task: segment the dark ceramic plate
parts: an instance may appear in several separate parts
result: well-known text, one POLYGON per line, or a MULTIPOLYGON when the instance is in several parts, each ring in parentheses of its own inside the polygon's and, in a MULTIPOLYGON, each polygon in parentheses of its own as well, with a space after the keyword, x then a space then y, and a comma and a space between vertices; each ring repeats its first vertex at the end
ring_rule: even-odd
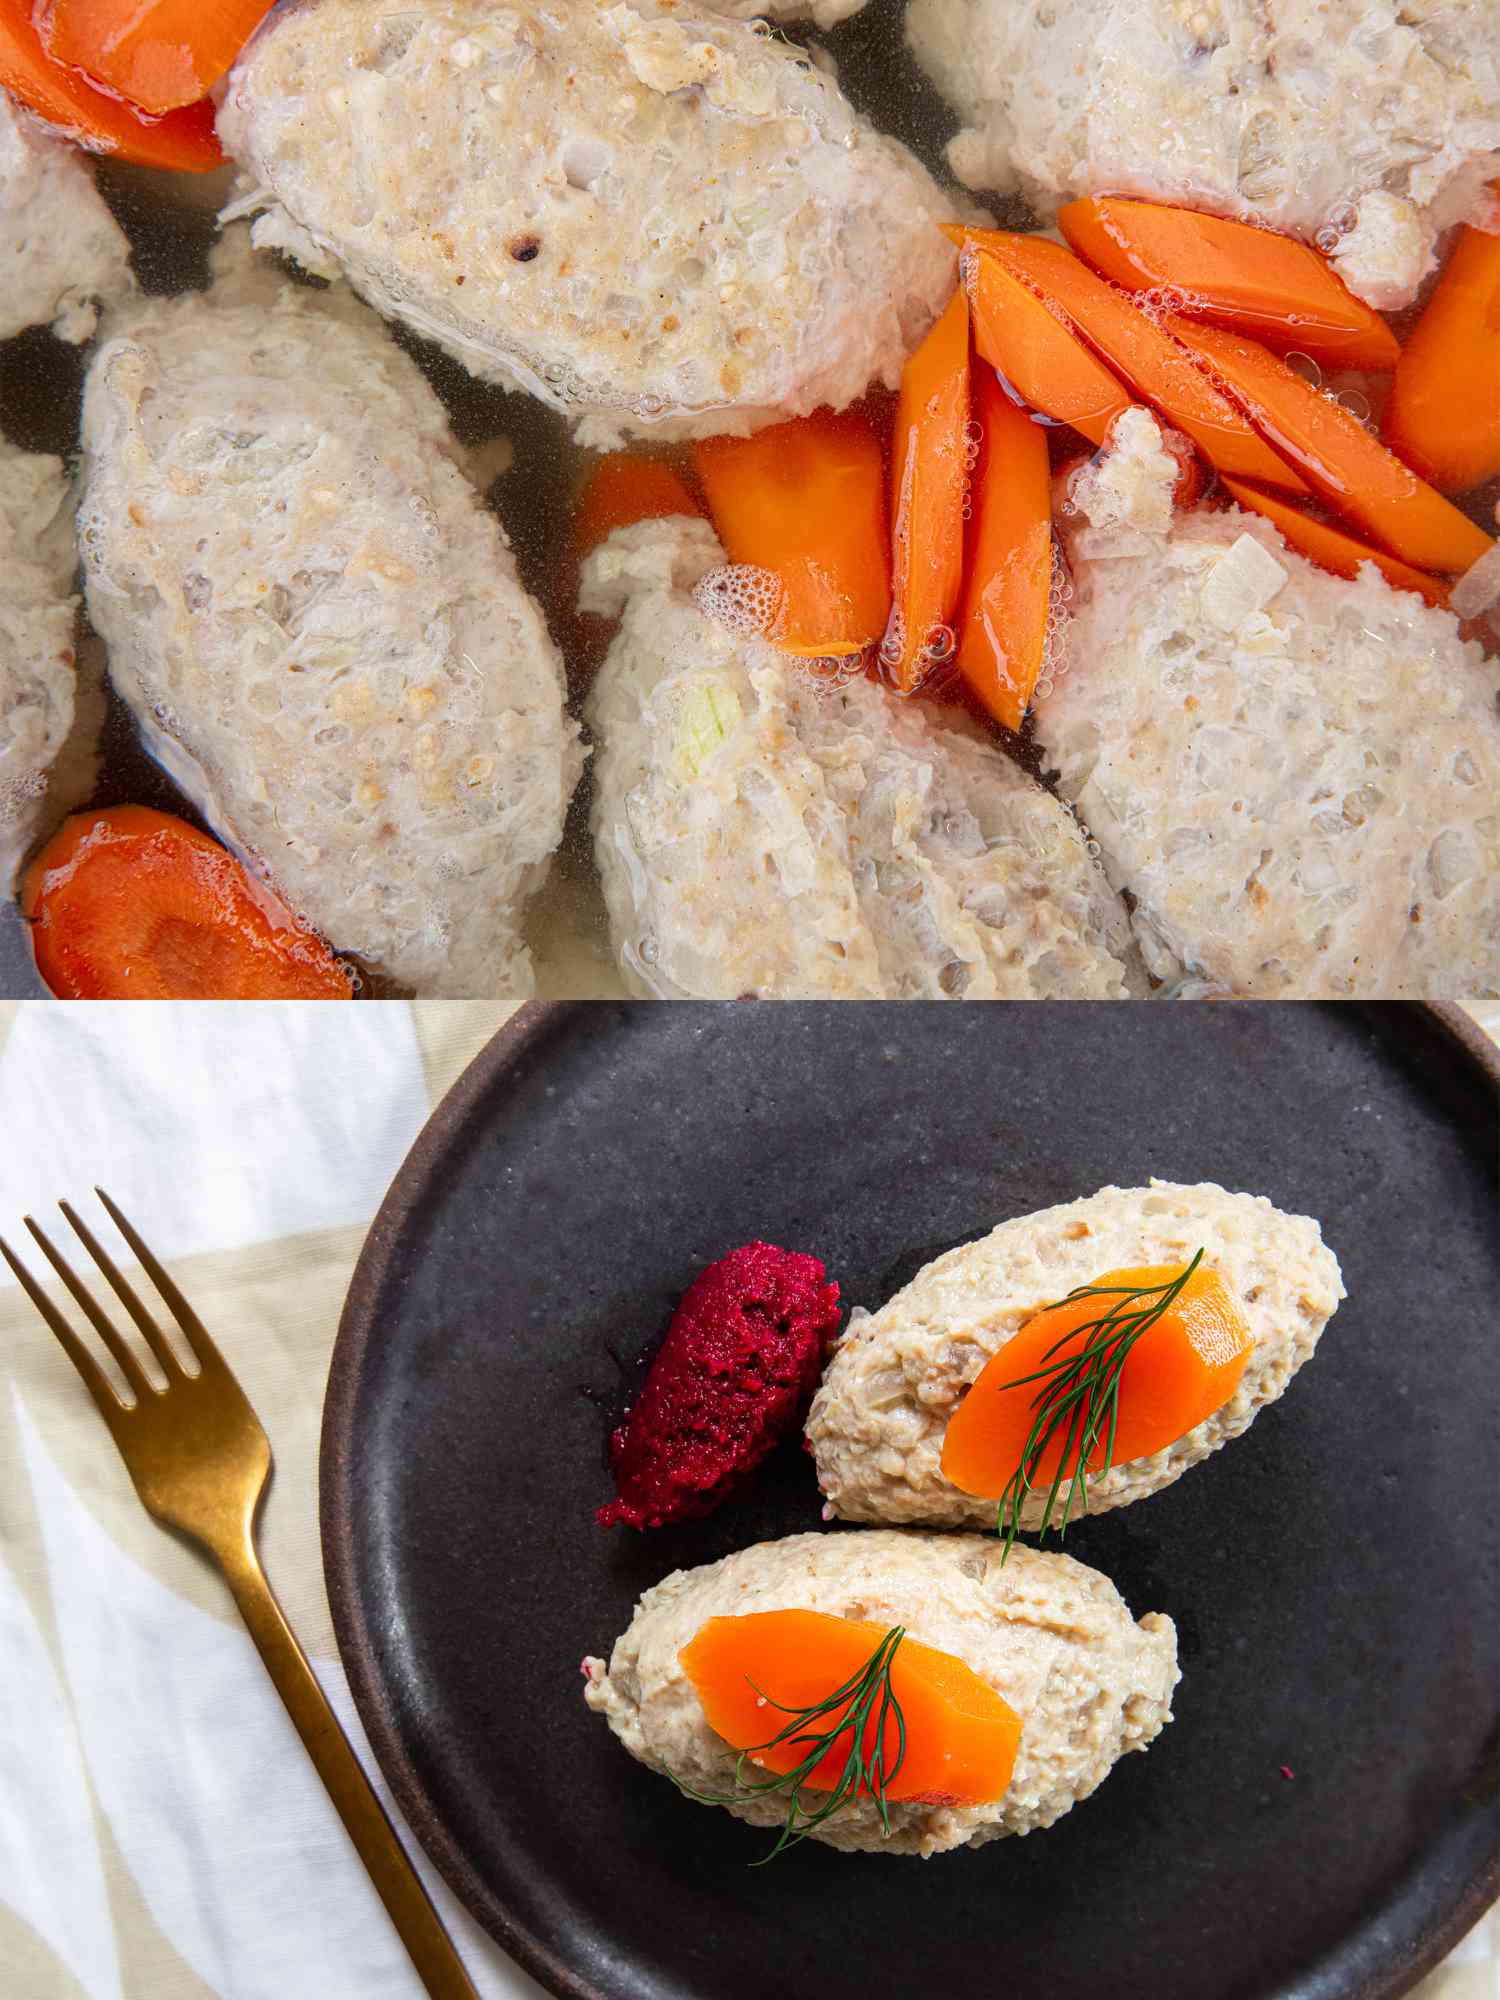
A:
POLYGON ((577 1006, 528 1011, 499 1036, 434 1115, 379 1214, 352 1286, 329 1386, 322 1464, 323 1537, 335 1625, 365 1728, 411 1822, 462 1899, 556 1993, 614 2000, 882 2000, 990 1989, 1020 2000, 1250 2000, 1396 1997, 1448 1949, 1496 1891, 1500 1828, 1494 1772, 1500 1641, 1497 1535, 1496 1078, 1455 1021, 1418 1008, 1079 1006, 577 1006), (1066 1546, 1113 1577, 1135 1610, 1164 1609, 1177 1620, 1184 1673, 1172 1728, 1048 1833, 926 1863, 844 1857, 813 1845, 753 1872, 765 1836, 689 1801, 629 1759, 580 1699, 579 1656, 608 1649, 642 1589, 675 1568, 820 1522, 810 1465, 788 1447, 750 1498, 705 1522, 645 1536, 598 1530, 606 1404, 700 1266, 755 1235, 822 1255, 850 1304, 876 1305, 934 1254, 1016 1214, 1153 1173, 1253 1190, 1321 1219, 1351 1294, 1308 1369, 1246 1437, 1149 1502, 1083 1524, 1066 1546))

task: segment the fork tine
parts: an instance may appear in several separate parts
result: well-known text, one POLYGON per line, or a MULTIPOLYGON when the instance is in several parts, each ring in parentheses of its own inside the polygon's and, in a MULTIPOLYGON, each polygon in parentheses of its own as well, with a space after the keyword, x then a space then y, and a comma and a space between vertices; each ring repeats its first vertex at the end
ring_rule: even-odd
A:
POLYGON ((93 1357, 58 1310, 5 1242, 0 1238, 0 1253, 42 1318, 54 1334, 83 1381, 95 1404, 114 1433, 118 1419, 128 1415, 128 1411, 93 1357))
POLYGON ((226 1374, 231 1373, 221 1354, 194 1311, 168 1273, 106 1192, 97 1186, 94 1191, 173 1315, 184 1338, 201 1367, 216 1366, 226 1374))
POLYGON ((93 1297, 32 1217, 24 1216, 23 1221, 45 1256, 109 1351, 138 1402, 155 1393, 151 1388, 137 1359, 93 1297))
POLYGON ((110 1284, 130 1315, 169 1381, 183 1378, 185 1374, 182 1364, 153 1317, 96 1238, 67 1201, 59 1201, 59 1207, 72 1228, 110 1284))

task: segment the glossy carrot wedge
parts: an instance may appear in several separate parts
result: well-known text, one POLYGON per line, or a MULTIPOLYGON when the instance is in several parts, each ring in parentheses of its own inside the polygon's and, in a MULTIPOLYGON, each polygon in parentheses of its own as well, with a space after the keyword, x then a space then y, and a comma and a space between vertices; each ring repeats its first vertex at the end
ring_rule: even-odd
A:
POLYGON ((1276 526, 1290 546, 1333 574, 1353 579, 1364 562, 1373 562, 1395 589, 1415 592, 1436 608, 1448 608, 1451 591, 1446 584, 1349 535, 1331 525, 1309 516, 1281 498, 1265 494, 1243 483, 1224 478, 1221 484, 1240 507, 1261 514, 1276 526))
POLYGON ((894 603, 890 630, 881 649, 881 662, 899 690, 913 690, 933 665, 953 654, 952 629, 962 582, 967 434, 969 418, 969 319, 967 299, 960 288, 904 368, 894 421, 890 503, 894 603))
POLYGON ((44 45, 55 60, 71 65, 148 113, 159 114, 197 102, 232 67, 247 39, 269 9, 269 0, 50 0, 50 7, 37 15, 44 45))
POLYGON ((1380 315, 1353 294, 1329 264, 1308 245, 1254 225, 1171 206, 1096 195, 1070 203, 1058 214, 1058 226, 1076 253, 1102 275, 1128 291, 1159 290, 1188 298, 1183 314, 1247 332, 1278 353, 1301 351, 1327 367, 1380 372, 1394 368, 1400 350, 1394 335, 1380 315))
POLYGON ((1195 444, 1218 470, 1301 493, 1308 490, 1299 473, 1267 445, 1234 404, 1219 392, 1173 338, 1135 305, 1130 296, 1094 273, 1069 250, 1042 237, 994 231, 960 231, 949 228, 946 233, 978 246, 982 256, 994 256, 1011 276, 1056 308, 1140 400, 1151 403, 1195 444))
MULTIPOLYGON (((1112 1463, 1119 1464, 1158 1452, 1201 1424, 1230 1398, 1243 1374, 1253 1340, 1240 1306, 1225 1280, 1211 1266, 1199 1265, 1169 1309, 1131 1345, 1120 1372, 1112 1463)), ((942 1474, 963 1492, 998 1500, 1020 1467, 1046 1383, 1028 1379, 1050 1359, 1063 1359, 1086 1344, 1089 1329, 1111 1305, 1109 1297, 1068 1298, 1036 1314, 987 1363, 948 1422, 941 1455, 942 1474)), ((1060 1468, 1066 1477, 1077 1467, 1078 1449, 1062 1424, 1045 1449, 1031 1481, 1049 1483, 1060 1468)), ((1108 1272, 1091 1284, 1129 1291, 1164 1285, 1180 1275, 1181 1267, 1150 1267, 1108 1272)), ((1090 1472, 1104 1469, 1104 1439, 1087 1459, 1090 1472)))
POLYGON ((1373 437, 1351 413, 1313 387, 1264 346, 1232 332, 1173 317, 1168 328, 1193 353, 1279 452, 1295 461, 1317 493, 1337 512, 1413 568, 1442 575, 1464 571, 1491 547, 1491 538, 1373 437))
POLYGON ((1384 415, 1384 437, 1392 449, 1433 485, 1450 492, 1465 491, 1500 472, 1500 236, 1464 227, 1438 283, 1400 358, 1384 415))
POLYGON ((775 620, 765 636, 780 650, 805 657, 846 657, 863 651, 885 632, 891 601, 884 467, 879 437, 868 410, 857 406, 838 414, 826 409, 760 431, 748 439, 720 437, 700 441, 694 448, 695 464, 718 536, 731 562, 769 570, 781 584, 781 597, 775 620))
POLYGON ((55 996, 70 999, 350 999, 351 978, 321 940, 304 926, 221 845, 185 822, 145 807, 125 806, 84 812, 67 820, 26 870, 20 899, 41 977, 55 996))
MULTIPOLYGON (((788 1609, 711 1618, 678 1655, 713 1730, 736 1749, 750 1750, 767 1743, 792 1718, 782 1710, 802 1710, 821 1704, 861 1672, 886 1636, 887 1627, 812 1610, 788 1609)), ((1021 1717, 991 1686, 953 1655, 903 1637, 891 1660, 890 1687, 902 1711, 906 1749, 886 1790, 886 1798, 974 1805, 1001 1799, 1009 1785, 1021 1733, 1021 1717)), ((816 1789, 832 1790, 837 1784, 851 1745, 852 1729, 825 1756, 806 1781, 816 1789)), ((790 1741, 756 1753, 763 1769, 781 1774, 796 1768, 808 1752, 790 1741)), ((882 1747, 887 1771, 896 1760, 899 1739, 895 1719, 887 1716, 882 1747)), ((874 1715, 866 1722, 865 1752, 876 1749, 874 1715)), ((819 1734, 836 1726, 838 1710, 814 1724, 819 1734)))
POLYGON ((975 347, 980 356, 999 372, 1021 403, 1073 428, 1097 445, 1103 445, 1116 418, 1133 404, 1127 386, 1095 357, 1064 318, 1049 308, 1031 288, 1012 276, 998 260, 974 250, 964 255, 975 347))
POLYGON ((1054 560, 1048 449, 1043 431, 1006 394, 991 371, 981 366, 974 373, 973 415, 982 432, 974 475, 964 585, 957 622, 957 666, 966 683, 993 718, 1014 731, 1020 728, 1045 660, 1054 560))
POLYGON ((0 0, 0 86, 54 127, 94 149, 134 163, 187 172, 209 172, 223 163, 214 130, 214 106, 206 100, 152 121, 116 97, 91 87, 86 80, 49 58, 32 23, 30 0, 0 0))
POLYGON ((573 507, 568 540, 569 557, 574 567, 618 529, 641 521, 678 515, 701 516, 704 510, 678 472, 665 461, 642 452, 620 451, 604 455, 592 467, 573 507))

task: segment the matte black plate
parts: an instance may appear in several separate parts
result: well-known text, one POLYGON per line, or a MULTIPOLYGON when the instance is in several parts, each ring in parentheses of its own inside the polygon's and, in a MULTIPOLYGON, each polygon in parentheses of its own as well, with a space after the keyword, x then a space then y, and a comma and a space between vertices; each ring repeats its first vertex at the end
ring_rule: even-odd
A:
POLYGON ((1497 1578, 1496 1115, 1494 1077, 1449 1021, 1419 1008, 975 1006, 566 1007, 531 1011, 497 1039, 436 1113, 380 1212, 352 1286, 329 1387, 322 1464, 323 1541, 336 1626, 363 1721, 406 1812, 453 1885, 492 1931, 559 1994, 681 2000, 790 1994, 861 2000, 992 1990, 1012 2000, 1259 2000, 1403 1994, 1495 1894, 1500 1833, 1495 1780, 1500 1594, 1497 1578), (813 1846, 751 1872, 765 1836, 688 1801, 629 1759, 580 1699, 579 1656, 608 1650, 640 1591, 672 1569, 820 1522, 810 1464, 789 1447, 751 1498, 705 1522, 645 1536, 599 1530, 606 1400, 701 1265, 755 1235, 823 1256, 850 1304, 876 1305, 934 1253, 1031 1209, 1152 1174, 1252 1190, 1321 1219, 1351 1293, 1309 1368, 1246 1437, 1151 1501, 1084 1524, 1066 1546, 1114 1577, 1135 1610, 1165 1609, 1177 1620, 1184 1673, 1173 1726, 1050 1832, 932 1861, 843 1857, 813 1846))

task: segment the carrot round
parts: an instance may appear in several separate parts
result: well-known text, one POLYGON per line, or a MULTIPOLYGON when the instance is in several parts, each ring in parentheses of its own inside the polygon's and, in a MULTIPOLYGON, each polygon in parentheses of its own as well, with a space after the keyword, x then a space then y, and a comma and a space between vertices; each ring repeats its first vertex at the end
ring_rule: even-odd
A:
POLYGON ((39 18, 44 45, 55 60, 71 65, 148 113, 159 114, 199 101, 234 64, 247 39, 269 9, 269 0, 143 0, 51 0, 50 8, 39 18))
POLYGON ((198 102, 153 121, 119 98, 91 87, 87 80, 49 58, 32 23, 30 0, 0 0, 0 86, 54 127, 94 149, 135 163, 188 172, 207 172, 223 164, 214 126, 214 108, 211 102, 198 102))
POLYGON ((1330 367, 1380 372, 1395 367, 1400 349, 1381 316, 1352 294, 1332 267, 1308 245, 1257 226, 1181 208, 1108 196, 1093 196, 1066 204, 1056 220, 1071 247, 1095 270, 1130 292, 1157 289, 1187 296, 1183 314, 1246 331, 1279 354, 1297 350, 1330 367))
POLYGON ((965 267, 976 351, 999 372, 1024 404, 1074 428, 1097 445, 1103 445, 1116 418, 1133 403, 1125 385, 1098 361, 1066 322, 1029 287, 1011 275, 997 259, 976 252, 966 253, 965 267))
POLYGON ((1415 470, 1443 491, 1464 491, 1500 472, 1500 236, 1464 227, 1430 300, 1409 338, 1398 362, 1384 417, 1385 441, 1415 470))
POLYGON ((1011 400, 989 369, 975 370, 973 413, 982 434, 972 485, 972 506, 964 588, 958 618, 957 667, 965 681, 994 719, 1015 731, 1020 728, 1045 659, 1054 560, 1048 449, 1043 431, 1011 400))
POLYGON ((1221 484, 1240 507, 1260 513, 1275 525, 1289 545, 1321 567, 1345 578, 1355 578, 1362 563, 1372 561, 1395 589, 1416 592, 1434 607, 1448 608, 1451 593, 1448 586, 1327 523, 1312 518, 1284 500, 1260 492, 1240 482, 1225 478, 1221 484))
POLYGON ((717 437, 698 442, 693 453, 714 525, 731 562, 769 570, 782 585, 778 613, 765 637, 780 650, 805 657, 844 657, 861 652, 883 634, 890 609, 890 582, 881 443, 868 411, 857 406, 839 414, 827 409, 761 430, 748 439, 717 437))
POLYGON ((894 608, 893 625, 881 657, 896 686, 904 692, 916 688, 931 665, 953 653, 952 629, 962 582, 967 433, 969 418, 969 311, 964 291, 958 290, 903 370, 893 431, 890 503, 894 608))
POLYGON ((1326 504, 1416 569, 1442 574, 1463 572, 1492 546, 1490 537, 1374 438, 1350 412, 1315 388, 1262 345, 1239 334, 1173 317, 1167 326, 1239 404, 1276 449, 1295 461, 1326 504))
MULTIPOLYGON (((1188 1433, 1227 1401, 1240 1381, 1253 1340, 1233 1292, 1212 1266, 1197 1267, 1170 1308, 1131 1345, 1120 1372, 1112 1464, 1154 1454, 1188 1433)), ((947 1424, 941 1456, 943 1476, 965 1493, 998 1500, 1018 1471, 1046 1382, 1020 1380, 1084 1344, 1086 1330, 1112 1303, 1108 1298, 1089 1297, 1055 1304, 1034 1316, 986 1365, 947 1424)), ((1063 1423, 1044 1450, 1031 1481, 1049 1483, 1060 1469, 1065 1477, 1076 1469, 1078 1452, 1063 1423)), ((1171 1266, 1108 1272, 1092 1284, 1134 1290, 1165 1284, 1180 1273, 1171 1266)), ((1086 1463, 1090 1472, 1103 1471, 1105 1441, 1101 1439, 1086 1463)))
POLYGON ((173 816, 135 805, 75 814, 49 841, 26 871, 20 896, 41 977, 54 995, 66 999, 349 999, 350 977, 329 950, 214 840, 173 816))
MULTIPOLYGON (((792 1609, 711 1618, 678 1655, 712 1728, 736 1749, 754 1750, 776 1735, 791 1718, 781 1710, 809 1708, 824 1701, 861 1671, 886 1636, 887 1627, 810 1610, 792 1609)), ((886 1798, 970 1806, 1000 1799, 1009 1785, 1021 1732, 1021 1718, 999 1694, 958 1657, 903 1637, 892 1659, 889 1685, 902 1710, 906 1748, 895 1776, 886 1786, 886 1798)), ((846 1733, 820 1762, 807 1782, 818 1790, 835 1788, 852 1742, 846 1733)), ((782 1774, 799 1766, 807 1751, 789 1742, 756 1753, 761 1769, 782 1774)), ((888 1771, 899 1743, 894 1719, 888 1717, 882 1742, 888 1771)), ((837 1726, 837 1712, 817 1719, 817 1732, 837 1726)), ((866 1750, 874 1752, 874 1716, 866 1724, 866 1750)))
POLYGON ((1266 444, 1231 401, 1219 393, 1188 354, 1122 290, 1106 282, 1065 248, 1039 236, 993 231, 947 230, 949 234, 978 245, 981 255, 995 257, 1018 282, 1025 284, 1055 308, 1140 398, 1153 404, 1202 451, 1220 471, 1300 492, 1308 490, 1296 470, 1266 444))

